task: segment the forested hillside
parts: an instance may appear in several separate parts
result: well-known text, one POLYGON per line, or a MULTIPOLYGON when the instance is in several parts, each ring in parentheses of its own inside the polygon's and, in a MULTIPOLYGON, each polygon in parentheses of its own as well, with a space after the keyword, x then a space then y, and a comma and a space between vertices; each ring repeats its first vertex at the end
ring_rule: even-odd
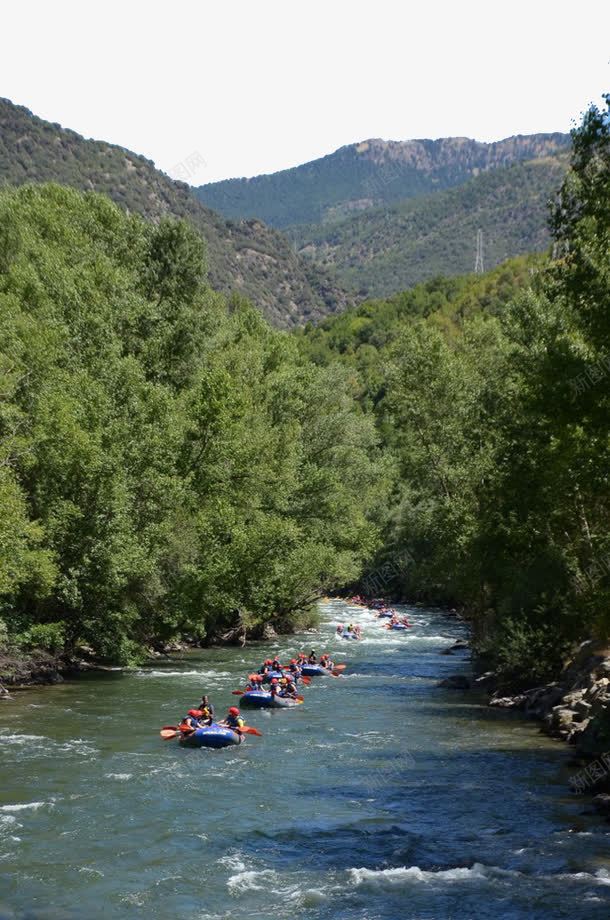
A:
POLYGON ((610 435, 610 95, 602 112, 593 106, 575 132, 571 165, 554 207, 551 222, 554 258, 544 261, 518 260, 485 276, 431 282, 386 302, 368 304, 298 335, 302 350, 322 366, 339 361, 359 379, 362 409, 373 414, 394 472, 393 495, 374 518, 385 540, 362 585, 371 593, 402 593, 406 598, 461 603, 474 617, 476 649, 507 683, 530 686, 557 675, 567 652, 583 639, 608 636, 610 589, 610 435))
POLYGON ((306 320, 319 318, 347 305, 348 297, 311 263, 297 257, 284 237, 257 220, 231 222, 203 206, 185 183, 174 181, 155 168, 152 162, 121 147, 86 139, 75 133, 36 117, 30 111, 0 98, 0 185, 55 182, 85 191, 93 190, 106 194, 124 209, 155 221, 165 216, 186 219, 201 233, 207 244, 209 280, 213 288, 228 293, 237 292, 249 298, 277 326, 286 328, 306 320))
MULTIPOLYGON (((83 648, 113 661, 133 661, 145 648, 183 634, 208 641, 222 635, 258 635, 266 623, 287 630, 321 591, 359 583, 378 593, 463 605, 474 617, 476 645, 508 683, 541 681, 555 674, 570 647, 591 635, 607 635, 610 586, 609 467, 610 96, 604 112, 592 107, 573 136, 572 159, 551 215, 552 255, 518 258, 486 274, 434 279, 387 300, 372 301, 291 335, 274 331, 246 301, 217 294, 206 283, 202 237, 187 223, 166 218, 152 224, 100 197, 53 185, 7 189, 0 194, 0 635, 16 647, 83 648)), ((534 163, 509 168, 529 173, 534 163)))
POLYGON ((127 214, 103 196, 49 185, 2 191, 0 200, 0 644, 25 649, 38 646, 69 651, 84 646, 111 661, 134 661, 145 648, 182 634, 206 640, 231 632, 256 635, 266 623, 286 630, 319 593, 355 579, 378 539, 368 515, 373 506, 384 501, 384 474, 372 419, 365 417, 353 399, 352 375, 342 367, 317 368, 300 356, 294 340, 272 329, 245 301, 227 302, 206 285, 202 238, 186 223, 165 219, 156 225, 127 214))
POLYGON ((483 173, 457 188, 414 199, 386 208, 377 208, 358 213, 339 221, 308 227, 299 227, 289 232, 299 251, 317 265, 332 271, 340 284, 358 291, 360 296, 384 297, 437 275, 449 276, 471 271, 474 265, 477 231, 482 229, 485 264, 489 269, 510 258, 543 250, 551 242, 547 224, 549 203, 559 187, 567 165, 567 153, 483 173))
POLYGON ((468 138, 445 138, 434 140, 385 141, 373 139, 345 146, 327 156, 287 170, 246 179, 232 179, 200 186, 196 192, 204 203, 231 218, 258 217, 278 229, 304 224, 321 224, 371 207, 392 205, 404 200, 455 187, 484 172, 528 160, 542 158, 569 149, 569 135, 555 133, 512 137, 493 143, 481 143, 468 138))

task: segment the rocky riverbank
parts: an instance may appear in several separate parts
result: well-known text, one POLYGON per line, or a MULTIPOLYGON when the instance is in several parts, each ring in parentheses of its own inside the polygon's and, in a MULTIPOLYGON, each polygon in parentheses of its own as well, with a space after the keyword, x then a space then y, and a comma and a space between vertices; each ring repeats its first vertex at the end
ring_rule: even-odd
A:
MULTIPOLYGON (((473 678, 469 675, 456 674, 442 680, 439 686, 459 690, 480 690, 489 694, 490 707, 515 710, 541 722, 542 731, 573 746, 575 771, 571 778, 571 785, 575 792, 594 794, 593 804, 598 812, 610 818, 610 648, 605 644, 589 641, 582 644, 574 658, 568 663, 556 681, 509 695, 497 689, 496 677, 491 671, 473 678)), ((442 653, 451 654, 463 650, 464 643, 458 643, 442 653)))
POLYGON ((574 746, 576 771, 571 780, 574 791, 596 793, 594 803, 599 812, 610 816, 610 725, 610 647, 589 641, 582 644, 573 660, 564 668, 557 681, 510 696, 493 693, 490 699, 490 706, 521 711, 527 716, 541 721, 543 730, 551 736, 574 746))
POLYGON ((54 684, 63 681, 63 675, 70 670, 69 663, 62 658, 43 651, 37 651, 26 655, 22 654, 18 655, 7 652, 0 652, 0 699, 10 696, 10 691, 39 684, 54 684))

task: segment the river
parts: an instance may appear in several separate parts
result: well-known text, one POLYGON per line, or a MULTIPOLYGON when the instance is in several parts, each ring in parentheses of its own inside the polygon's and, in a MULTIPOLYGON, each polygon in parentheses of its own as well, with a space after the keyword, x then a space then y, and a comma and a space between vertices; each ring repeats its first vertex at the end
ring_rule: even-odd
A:
POLYGON ((323 604, 320 632, 247 647, 196 651, 134 671, 91 675, 53 687, 22 692, 0 708, 0 919, 37 920, 128 918, 268 920, 275 918, 398 920, 402 918, 564 918, 594 920, 610 917, 610 826, 584 813, 586 801, 567 792, 569 751, 511 713, 492 711, 468 694, 436 687, 439 677, 465 669, 464 659, 439 653, 464 633, 463 625, 438 611, 406 608, 415 626, 407 633, 388 633, 369 612, 334 601, 323 604), (263 731, 263 738, 248 737, 242 746, 219 751, 185 749, 159 739, 158 727, 175 721, 207 691, 220 712, 236 701, 230 691, 243 685, 243 676, 271 651, 286 655, 313 647, 349 664, 344 677, 315 679, 306 691, 306 703, 292 711, 248 712, 248 722, 263 731), (335 625, 350 618, 364 625, 364 641, 357 643, 334 638, 335 625))

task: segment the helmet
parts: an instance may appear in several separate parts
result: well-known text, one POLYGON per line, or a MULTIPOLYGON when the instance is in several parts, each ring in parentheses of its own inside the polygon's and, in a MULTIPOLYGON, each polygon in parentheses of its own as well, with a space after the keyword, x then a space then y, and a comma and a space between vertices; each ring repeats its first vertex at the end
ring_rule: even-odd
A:
POLYGON ((199 718, 201 717, 203 713, 199 710, 195 709, 191 709, 188 711, 188 715, 192 717, 199 718))
POLYGON ((270 659, 266 659, 264 663, 265 664, 272 664, 272 660, 270 659))
POLYGON ((290 661, 290 664, 295 664, 297 663, 297 659, 296 658, 292 658, 290 661))
POLYGON ((237 715, 239 714, 239 710, 237 707, 233 706, 231 706, 228 711, 230 715, 237 715))
POLYGON ((276 678, 272 678, 271 682, 272 684, 276 684, 278 683, 278 679, 276 678))

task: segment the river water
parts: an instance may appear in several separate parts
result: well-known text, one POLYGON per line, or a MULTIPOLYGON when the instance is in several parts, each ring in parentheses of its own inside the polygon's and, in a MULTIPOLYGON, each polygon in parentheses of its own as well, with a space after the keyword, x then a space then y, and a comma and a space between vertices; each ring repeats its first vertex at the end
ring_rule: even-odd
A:
POLYGON ((135 671, 91 676, 54 687, 23 692, 0 709, 0 919, 43 920, 114 917, 195 920, 296 918, 360 920, 398 920, 402 918, 605 918, 610 916, 610 826, 585 813, 586 801, 567 792, 569 751, 514 715, 490 710, 467 694, 437 688, 438 678, 468 667, 463 658, 439 655, 465 628, 439 611, 407 609, 415 625, 408 633, 389 633, 368 611, 332 601, 323 605, 320 631, 255 647, 198 651, 135 671), (248 712, 248 721, 264 734, 222 751, 184 749, 158 738, 158 727, 174 722, 207 691, 219 711, 236 701, 230 693, 271 650, 286 655, 313 647, 349 664, 343 678, 317 678, 305 692, 306 703, 292 711, 248 712), (363 624, 365 638, 359 643, 334 638, 335 625, 350 618, 363 624))

